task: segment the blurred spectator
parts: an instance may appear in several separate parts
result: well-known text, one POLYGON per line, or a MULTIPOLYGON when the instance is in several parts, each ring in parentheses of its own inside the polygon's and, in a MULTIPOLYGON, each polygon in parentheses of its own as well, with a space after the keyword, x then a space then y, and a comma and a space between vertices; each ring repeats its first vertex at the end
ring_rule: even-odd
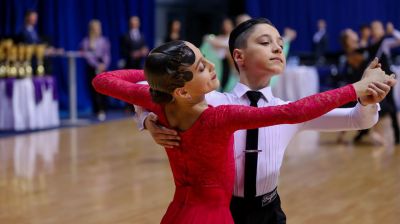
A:
POLYGON ((28 44, 37 44, 41 43, 41 39, 39 35, 36 30, 36 26, 38 18, 38 15, 36 11, 35 11, 30 10, 26 12, 24 20, 24 26, 22 30, 19 35, 19 41, 28 44))
POLYGON ((315 58, 317 63, 320 64, 324 63, 325 61, 324 55, 328 49, 328 38, 326 28, 327 26, 325 20, 320 19, 317 24, 317 28, 318 28, 317 32, 314 34, 313 39, 313 46, 315 58))
POLYGON ((235 24, 237 27, 239 24, 248 20, 252 18, 247 14, 241 14, 237 16, 236 15, 235 24))
MULTIPOLYGON (((340 59, 339 70, 339 74, 336 81, 338 86, 343 86, 353 82, 353 80, 357 80, 361 79, 364 70, 368 65, 368 54, 366 54, 362 51, 360 51, 360 43, 358 34, 354 30, 350 29, 344 29, 340 35, 340 39, 341 45, 345 53, 340 59)), ((386 143, 385 142, 382 134, 374 131, 374 128, 372 128, 373 141, 382 145, 386 143)), ((354 140, 357 141, 362 140, 360 136, 365 135, 369 131, 361 130, 354 140)), ((338 137, 337 142, 340 143, 344 142, 344 138, 345 132, 340 132, 338 137)), ((344 107, 352 107, 356 104, 352 102, 343 106, 344 107)), ((384 115, 380 110, 380 116, 384 115)))
POLYGON ((359 47, 368 47, 370 44, 371 33, 371 29, 370 29, 369 25, 362 25, 360 28, 360 35, 361 37, 359 43, 359 47))
POLYGON ((180 40, 181 38, 181 22, 178 20, 175 19, 171 21, 168 24, 167 36, 165 37, 164 42, 168 42, 176 40, 180 40))
MULTIPOLYGON (((393 29, 393 34, 395 34, 396 38, 385 38, 385 32, 382 23, 378 21, 373 21, 371 25, 372 40, 370 46, 366 48, 359 48, 358 35, 352 29, 347 29, 341 33, 341 41, 345 54, 345 64, 340 70, 343 84, 349 83, 353 80, 358 80, 362 76, 362 72, 369 62, 375 57, 379 57, 380 61, 381 67, 386 73, 391 74, 388 58, 382 49, 389 48, 396 45, 393 43, 400 43, 400 33, 399 33, 393 29)), ((394 139, 396 144, 399 144, 400 137, 399 128, 393 96, 393 90, 391 90, 385 99, 379 104, 381 105, 380 118, 384 117, 386 115, 390 115, 394 132, 394 139)), ((377 132, 373 132, 372 135, 375 141, 385 145, 385 141, 382 134, 377 134, 377 132)), ((354 140, 357 142, 361 140, 363 136, 367 134, 369 130, 361 130, 354 140)))
POLYGON ((385 35, 385 31, 382 22, 376 20, 372 22, 371 23, 371 40, 372 44, 375 44, 379 42, 385 35))
POLYGON ((283 38, 284 42, 284 55, 287 57, 289 53, 290 47, 290 43, 297 37, 297 33, 294 29, 287 27, 284 30, 284 34, 283 38))
POLYGON ((125 61, 125 69, 138 69, 142 68, 142 63, 145 56, 147 56, 149 50, 146 44, 144 36, 140 33, 140 19, 136 16, 132 16, 129 21, 129 32, 122 37, 121 44, 121 54, 125 61))
POLYGON ((360 80, 363 73, 364 69, 367 65, 368 61, 368 55, 359 50, 360 46, 359 37, 355 31, 351 29, 346 29, 340 34, 340 39, 341 45, 345 53, 344 58, 342 58, 342 64, 338 67, 340 67, 341 75, 340 74, 342 84, 338 84, 341 86, 351 83, 355 80, 360 80))
POLYGON ((18 42, 20 42, 28 44, 47 44, 46 50, 45 54, 48 56, 64 54, 64 50, 60 48, 61 49, 55 49, 54 47, 50 46, 48 42, 48 38, 45 38, 38 33, 36 29, 36 27, 38 19, 38 15, 36 11, 32 10, 28 10, 25 14, 24 21, 24 26, 22 30, 18 35, 17 38, 18 42))
MULTIPOLYGON (((24 19, 24 26, 20 33, 18 34, 17 38, 17 42, 28 44, 44 44, 46 45, 44 62, 44 66, 47 74, 51 74, 52 64, 47 56, 55 56, 64 54, 64 49, 61 48, 57 49, 50 45, 48 38, 45 38, 37 32, 36 27, 38 19, 38 15, 36 11, 32 10, 28 10, 25 14, 24 19)), ((35 56, 34 56, 32 60, 32 66, 35 67, 37 66, 37 62, 35 56)))
POLYGON ((90 20, 88 28, 88 36, 83 39, 81 43, 81 49, 85 58, 87 63, 86 70, 88 85, 89 90, 90 88, 90 93, 93 106, 93 111, 97 116, 100 121, 104 121, 106 118, 105 109, 106 111, 106 96, 103 95, 96 92, 91 84, 92 79, 98 74, 105 71, 109 67, 111 59, 110 54, 110 44, 107 38, 105 38, 102 34, 101 24, 99 20, 90 20))
POLYGON ((229 52, 229 47, 228 49, 229 41, 229 36, 231 32, 233 29, 233 22, 229 18, 225 18, 222 22, 221 27, 221 32, 218 36, 210 35, 206 39, 213 48, 219 60, 221 60, 222 64, 222 71, 220 77, 219 75, 220 85, 222 90, 225 90, 231 73, 231 68, 233 68, 233 62, 229 52))
MULTIPOLYGON (((382 68, 388 75, 393 73, 390 69, 391 62, 390 61, 390 48, 396 46, 400 44, 400 32, 395 30, 392 24, 388 24, 390 33, 386 34, 382 22, 376 20, 376 21, 371 22, 371 45, 368 49, 368 53, 371 61, 373 57, 379 57, 382 68)), ((394 135, 395 143, 398 144, 400 143, 400 132, 395 103, 394 101, 393 90, 391 90, 388 95, 385 99, 381 104, 382 110, 388 112, 391 118, 392 122, 392 126, 394 131, 394 135)), ((361 135, 359 138, 362 138, 362 133, 361 135)))
POLYGON ((389 22, 386 25, 386 35, 381 46, 380 52, 379 50, 378 52, 378 56, 380 56, 380 54, 385 54, 387 57, 390 63, 391 64, 392 64, 391 57, 391 52, 392 48, 394 48, 400 46, 400 31, 396 30, 394 27, 393 23, 389 22))

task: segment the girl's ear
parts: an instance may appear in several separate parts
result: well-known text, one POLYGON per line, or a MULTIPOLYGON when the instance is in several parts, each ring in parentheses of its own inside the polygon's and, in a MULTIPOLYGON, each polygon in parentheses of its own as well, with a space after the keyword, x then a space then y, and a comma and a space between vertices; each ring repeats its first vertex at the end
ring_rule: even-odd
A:
POLYGON ((183 87, 179 88, 176 88, 173 92, 173 96, 177 98, 181 98, 189 100, 193 99, 192 98, 188 91, 183 87))

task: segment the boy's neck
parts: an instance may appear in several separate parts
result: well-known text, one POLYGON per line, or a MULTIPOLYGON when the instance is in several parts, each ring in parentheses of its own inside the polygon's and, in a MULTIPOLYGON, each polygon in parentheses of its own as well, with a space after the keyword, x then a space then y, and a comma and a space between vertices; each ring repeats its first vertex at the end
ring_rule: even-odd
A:
POLYGON ((251 75, 247 74, 244 72, 242 73, 241 71, 240 78, 240 83, 241 83, 247 86, 252 90, 259 90, 269 86, 272 75, 251 75))

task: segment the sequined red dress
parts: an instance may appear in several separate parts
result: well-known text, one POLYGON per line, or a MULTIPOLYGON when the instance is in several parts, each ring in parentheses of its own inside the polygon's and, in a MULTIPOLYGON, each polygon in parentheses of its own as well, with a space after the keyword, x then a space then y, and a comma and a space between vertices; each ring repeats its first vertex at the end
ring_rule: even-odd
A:
MULTIPOLYGON (((234 179, 233 134, 235 130, 244 129, 250 129, 270 125, 298 123, 313 119, 337 107, 356 99, 356 94, 352 84, 338 89, 311 96, 286 105, 260 108, 234 105, 227 105, 215 107, 210 107, 203 112, 195 123, 188 129, 179 133, 181 140, 180 148, 166 149, 173 174, 176 189, 174 197, 167 210, 161 222, 167 224, 223 224, 227 223, 234 224, 229 208, 229 204, 232 195, 234 179)), ((148 86, 134 83, 144 80, 143 70, 119 70, 98 75, 92 82, 97 92, 117 98, 132 104, 139 105, 157 114, 162 125, 169 127, 163 107, 152 102, 148 86)))

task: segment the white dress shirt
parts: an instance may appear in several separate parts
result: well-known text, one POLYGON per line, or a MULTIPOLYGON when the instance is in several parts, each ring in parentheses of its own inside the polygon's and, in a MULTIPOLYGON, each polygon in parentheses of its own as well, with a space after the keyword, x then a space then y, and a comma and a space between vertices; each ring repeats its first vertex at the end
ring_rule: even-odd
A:
MULTIPOLYGON (((358 104, 353 108, 338 108, 320 117, 310 121, 298 124, 285 124, 259 128, 258 147, 261 151, 258 156, 257 179, 257 196, 265 194, 272 191, 277 187, 279 174, 283 159, 285 150, 293 136, 298 132, 304 130, 333 131, 337 131, 366 129, 372 127, 378 120, 379 104, 364 106, 358 104)), ((234 133, 235 167, 235 181, 233 195, 243 197, 244 179, 244 170, 246 138, 246 130, 239 130, 234 133)), ((250 89, 245 84, 238 83, 231 93, 222 93, 214 91, 206 95, 206 100, 211 106, 226 105, 251 105, 245 93, 250 89)), ((266 87, 259 90, 263 95, 258 102, 258 107, 272 106, 290 103, 277 98, 272 95, 271 87, 266 87)), ((148 113, 139 112, 136 118, 140 129, 143 129, 143 122, 148 113)))

